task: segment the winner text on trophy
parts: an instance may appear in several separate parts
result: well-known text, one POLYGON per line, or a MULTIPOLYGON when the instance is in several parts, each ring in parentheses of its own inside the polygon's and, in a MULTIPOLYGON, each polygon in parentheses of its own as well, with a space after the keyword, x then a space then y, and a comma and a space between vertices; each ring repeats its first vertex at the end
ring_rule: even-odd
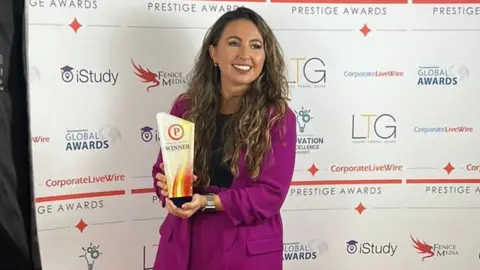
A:
POLYGON ((164 171, 167 181, 169 199, 179 208, 185 203, 191 201, 193 194, 194 137, 194 123, 167 113, 161 112, 156 115, 157 123, 159 130, 159 136, 164 167, 164 171))

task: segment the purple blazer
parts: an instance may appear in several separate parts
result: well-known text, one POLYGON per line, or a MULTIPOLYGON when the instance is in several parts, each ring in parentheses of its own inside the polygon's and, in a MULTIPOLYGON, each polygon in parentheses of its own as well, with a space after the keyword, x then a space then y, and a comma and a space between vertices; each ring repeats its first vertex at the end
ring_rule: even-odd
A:
MULTIPOLYGON (((224 216, 227 221, 221 231, 215 230, 205 230, 205 234, 221 234, 223 249, 222 253, 224 269, 235 270, 248 270, 261 269, 278 270, 282 269, 283 257, 283 226, 280 211, 288 192, 293 177, 296 153, 296 122, 294 113, 289 108, 286 117, 271 128, 272 149, 265 155, 259 178, 254 182, 250 176, 245 161, 245 151, 241 153, 239 161, 239 173, 233 180, 231 188, 225 189, 210 187, 204 190, 195 188, 193 192, 203 194, 209 192, 218 194, 225 210, 212 215, 224 216), (285 131, 280 138, 279 133, 284 127, 285 131)), ((153 270, 188 270, 190 243, 196 241, 197 235, 191 233, 192 219, 182 219, 168 214, 159 230, 161 238, 153 270)), ((169 113, 181 118, 189 108, 189 101, 177 99, 169 113)), ((153 167, 152 176, 161 171, 159 166, 163 159, 160 152, 158 158, 153 167)), ((154 179, 154 188, 165 208, 165 199, 160 193, 154 179)), ((202 235, 201 239, 209 239, 209 235, 202 235)), ((218 239, 218 235, 212 236, 213 239, 218 239)), ((198 215, 206 214, 199 211, 198 215)))

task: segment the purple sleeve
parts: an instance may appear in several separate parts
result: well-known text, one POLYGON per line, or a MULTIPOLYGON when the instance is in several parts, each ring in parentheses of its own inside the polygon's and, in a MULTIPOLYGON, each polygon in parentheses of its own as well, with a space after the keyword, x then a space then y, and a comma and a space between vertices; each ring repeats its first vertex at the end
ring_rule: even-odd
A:
POLYGON ((263 163, 258 179, 250 186, 238 189, 229 189, 218 193, 225 212, 236 226, 243 224, 250 224, 256 221, 263 221, 275 215, 281 208, 287 195, 293 177, 296 154, 296 127, 295 114, 289 109, 286 117, 275 126, 271 131, 272 149, 265 155, 263 163), (285 127, 284 137, 281 138, 279 132, 285 127))
MULTIPOLYGON (((164 174, 163 170, 160 169, 160 165, 163 161, 161 150, 160 150, 158 154, 157 160, 153 166, 152 171, 153 182, 154 190, 156 194, 161 201, 162 208, 163 207, 165 207, 165 200, 164 196, 160 193, 160 189, 156 184, 157 180, 155 179, 155 175, 158 173, 164 174)), ((170 114, 175 116, 180 117, 182 113, 179 105, 179 101, 175 101, 170 111, 170 114)))

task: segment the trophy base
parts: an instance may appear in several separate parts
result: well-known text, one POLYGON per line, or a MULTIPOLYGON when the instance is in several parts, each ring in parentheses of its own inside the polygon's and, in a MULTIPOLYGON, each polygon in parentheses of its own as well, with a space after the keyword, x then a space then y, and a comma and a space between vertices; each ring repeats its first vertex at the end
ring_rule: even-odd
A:
POLYGON ((189 197, 181 197, 169 198, 173 203, 173 204, 179 208, 181 208, 184 203, 186 203, 191 202, 192 198, 192 196, 187 196, 189 197))

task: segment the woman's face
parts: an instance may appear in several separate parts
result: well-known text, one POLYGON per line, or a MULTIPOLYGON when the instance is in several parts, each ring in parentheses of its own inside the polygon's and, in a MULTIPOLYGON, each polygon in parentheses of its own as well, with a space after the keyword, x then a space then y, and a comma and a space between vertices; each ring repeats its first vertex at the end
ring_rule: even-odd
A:
POLYGON ((232 91, 232 93, 223 93, 232 96, 237 96, 242 94, 247 90, 249 86, 261 73, 264 65, 265 55, 263 39, 257 27, 250 21, 241 19, 229 23, 225 28, 220 38, 216 47, 210 45, 210 55, 221 71, 222 91, 232 91))

